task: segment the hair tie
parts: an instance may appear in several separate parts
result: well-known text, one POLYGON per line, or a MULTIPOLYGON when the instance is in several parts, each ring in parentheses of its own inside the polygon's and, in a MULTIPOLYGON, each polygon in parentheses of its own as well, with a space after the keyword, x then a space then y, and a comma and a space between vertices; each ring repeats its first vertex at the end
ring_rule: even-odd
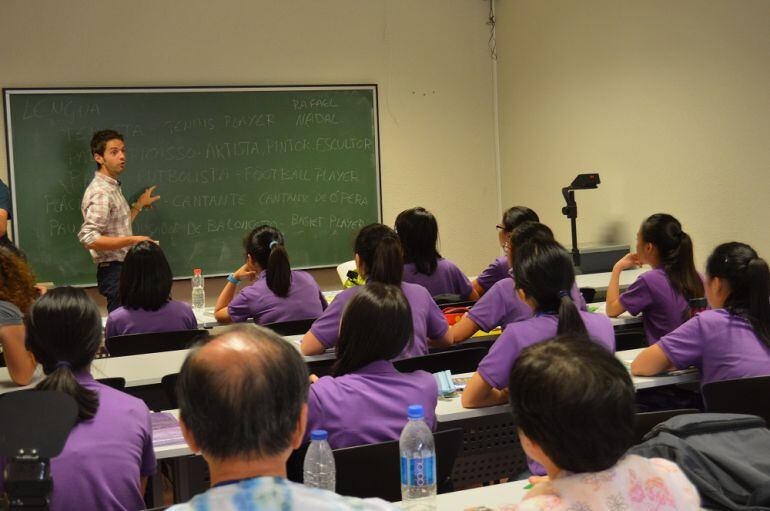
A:
POLYGON ((272 250, 275 246, 279 244, 278 241, 274 240, 269 243, 269 249, 272 250))
POLYGON ((68 368, 66 369, 72 370, 72 367, 70 363, 66 361, 57 361, 55 365, 55 369, 64 368, 68 368))
POLYGON ((570 296, 570 292, 565 290, 561 290, 563 291, 559 291, 558 296, 559 294, 560 299, 565 297, 569 297, 570 296))

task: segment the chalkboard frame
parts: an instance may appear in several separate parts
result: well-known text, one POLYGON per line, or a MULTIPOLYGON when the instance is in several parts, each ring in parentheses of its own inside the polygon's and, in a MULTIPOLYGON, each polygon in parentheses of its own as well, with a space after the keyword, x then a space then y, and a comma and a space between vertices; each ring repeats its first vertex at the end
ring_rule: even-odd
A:
MULTIPOLYGON (((11 97, 15 94, 59 94, 76 93, 89 94, 142 93, 227 92, 300 91, 304 90, 315 91, 369 90, 372 94, 375 171, 377 221, 382 223, 382 180, 379 117, 379 92, 377 83, 363 84, 319 84, 315 85, 303 84, 275 85, 202 85, 180 86, 96 86, 74 87, 6 87, 2 88, 5 113, 3 117, 4 123, 8 177, 8 185, 10 190, 13 213, 12 225, 15 244, 23 250, 23 242, 20 238, 17 205, 17 199, 14 170, 11 97)), ((293 269, 316 269, 335 268, 335 264, 313 266, 297 266, 293 269)), ((94 282, 71 284, 77 287, 92 287, 96 285, 95 279, 94 282)), ((177 275, 172 279, 181 280, 190 279, 193 275, 177 275)), ((213 273, 206 276, 221 277, 229 273, 213 273)))

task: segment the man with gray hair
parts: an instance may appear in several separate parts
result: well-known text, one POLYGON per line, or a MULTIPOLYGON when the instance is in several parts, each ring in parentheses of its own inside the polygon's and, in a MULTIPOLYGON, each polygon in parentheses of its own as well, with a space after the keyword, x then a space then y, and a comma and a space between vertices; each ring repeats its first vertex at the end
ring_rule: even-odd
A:
POLYGON ((192 349, 182 367, 178 381, 178 397, 182 432, 192 451, 201 453, 209 465, 212 488, 187 503, 172 506, 173 511, 210 509, 223 510, 261 509, 270 510, 389 510, 397 508, 381 500, 348 498, 327 491, 309 488, 286 479, 286 462, 292 451, 301 445, 305 429, 309 380, 306 364, 296 349, 272 331, 251 325, 240 325, 232 328, 202 345, 192 349))

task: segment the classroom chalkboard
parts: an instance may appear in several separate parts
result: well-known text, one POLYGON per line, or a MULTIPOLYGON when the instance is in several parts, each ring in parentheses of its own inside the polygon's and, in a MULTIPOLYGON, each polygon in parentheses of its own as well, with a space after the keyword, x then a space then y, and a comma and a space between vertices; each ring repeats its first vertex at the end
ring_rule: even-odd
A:
POLYGON ((4 89, 8 162, 14 210, 14 235, 40 281, 89 286, 95 282, 95 267, 87 250, 76 239, 82 221, 81 198, 97 167, 88 148, 93 131, 112 128, 124 134, 128 159, 120 183, 130 204, 146 187, 155 184, 161 198, 152 209, 141 212, 133 224, 133 233, 159 240, 177 279, 190 276, 194 268, 202 267, 204 275, 221 275, 235 270, 245 260, 241 241, 248 231, 265 222, 283 231, 293 268, 329 267, 352 258, 352 238, 363 225, 381 220, 381 207, 376 85, 339 86, 44 89, 4 89))

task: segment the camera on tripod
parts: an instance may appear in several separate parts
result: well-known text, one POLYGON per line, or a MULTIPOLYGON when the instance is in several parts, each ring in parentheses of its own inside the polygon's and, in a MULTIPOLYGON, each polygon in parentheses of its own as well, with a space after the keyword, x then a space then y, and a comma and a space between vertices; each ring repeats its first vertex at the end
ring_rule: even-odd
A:
POLYGON ((3 475, 3 489, 6 500, 0 509, 19 510, 47 510, 54 482, 50 473, 50 459, 60 454, 77 419, 78 408, 74 398, 60 392, 27 390, 8 393, 0 397, 0 455, 6 459, 5 469, 3 475))

